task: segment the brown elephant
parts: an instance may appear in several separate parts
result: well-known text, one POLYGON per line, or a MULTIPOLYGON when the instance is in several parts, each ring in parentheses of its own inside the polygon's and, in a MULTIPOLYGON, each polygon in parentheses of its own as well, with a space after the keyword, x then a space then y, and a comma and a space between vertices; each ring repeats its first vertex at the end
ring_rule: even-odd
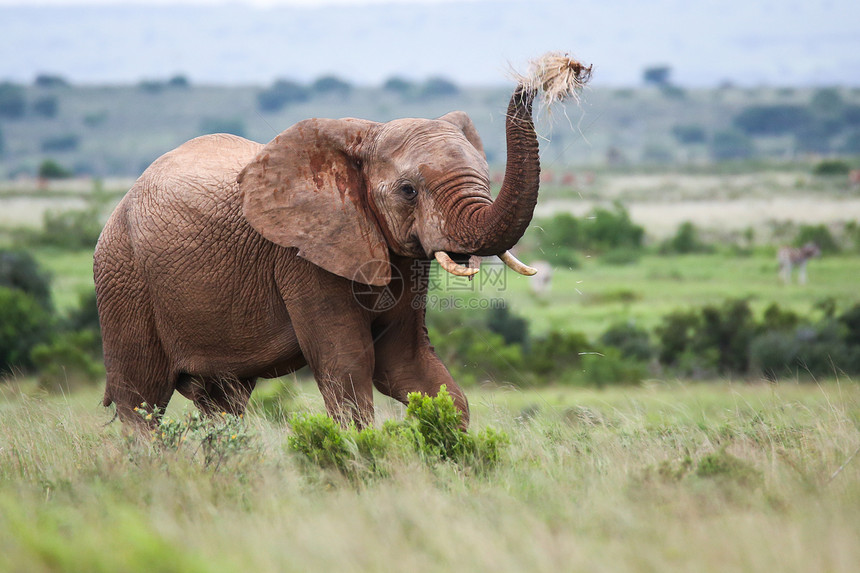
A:
POLYGON ((525 232, 537 201, 540 165, 531 109, 536 89, 521 84, 514 92, 507 111, 508 162, 502 188, 495 202, 491 199, 487 164, 478 132, 464 112, 453 112, 436 120, 402 119, 383 124, 357 119, 310 119, 290 127, 266 145, 223 134, 198 137, 159 158, 145 171, 112 213, 95 250, 94 272, 107 375, 104 406, 115 403, 122 422, 140 421, 133 409, 143 404, 164 409, 176 389, 205 412, 242 413, 258 378, 281 376, 309 364, 332 417, 362 425, 373 422, 372 388, 403 402, 413 390, 433 395, 445 384, 468 424, 468 400, 434 352, 424 324, 426 283, 414 273, 428 273, 428 265, 413 264, 435 258, 451 273, 471 276, 476 256, 499 255, 522 273, 530 270, 506 253, 525 232), (393 304, 367 304, 373 297, 385 294, 393 304))

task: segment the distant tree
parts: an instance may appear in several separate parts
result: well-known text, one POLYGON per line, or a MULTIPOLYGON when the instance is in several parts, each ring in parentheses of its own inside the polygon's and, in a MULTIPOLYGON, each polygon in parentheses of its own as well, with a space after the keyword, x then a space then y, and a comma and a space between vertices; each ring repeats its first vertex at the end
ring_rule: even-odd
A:
POLYGON ((278 111, 288 104, 305 102, 309 99, 310 93, 308 88, 296 82, 289 80, 277 80, 271 87, 258 93, 257 97, 259 109, 264 112, 274 112, 278 111))
POLYGON ((155 94, 162 92, 166 88, 166 83, 162 81, 158 80, 141 80, 138 84, 138 89, 144 93, 155 94))
POLYGON ((841 126, 832 120, 828 121, 823 119, 814 122, 797 130, 794 135, 796 148, 801 151, 817 153, 829 153, 832 148, 832 139, 838 132, 841 126))
POLYGON ((422 86, 420 90, 420 96, 427 98, 431 98, 452 96, 458 94, 460 90, 454 83, 447 79, 442 77, 431 77, 422 86))
POLYGON ((820 88, 814 93, 810 101, 810 105, 816 112, 826 114, 838 114, 845 103, 840 92, 837 88, 820 88))
POLYGON ((71 177, 73 173, 60 165, 59 163, 52 159, 45 159, 40 165, 38 169, 38 177, 45 179, 62 179, 71 177))
POLYGON ((350 94, 352 87, 349 83, 333 75, 326 75, 328 76, 323 76, 314 81, 311 87, 312 91, 321 94, 332 94, 344 97, 350 94))
POLYGON ((80 140, 79 136, 72 134, 66 134, 48 138, 42 141, 41 146, 41 150, 44 152, 67 152, 76 150, 79 146, 80 140))
POLYGON ((732 130, 728 130, 715 133, 711 142, 710 151, 712 158, 718 161, 750 158, 754 151, 754 146, 752 140, 744 134, 740 132, 732 130))
POLYGON ((183 75, 176 75, 167 80, 167 86, 171 88, 178 88, 182 89, 187 88, 191 85, 187 77, 183 75))
POLYGON ((695 124, 691 124, 687 125, 679 125, 673 126, 671 132, 677 142, 684 144, 693 144, 704 143, 706 140, 706 132, 703 126, 695 124))
POLYGON ((86 114, 83 118, 83 123, 88 127, 96 127, 103 124, 108 118, 108 113, 104 110, 99 111, 86 114))
POLYGON ((663 65, 659 66, 654 66, 646 68, 643 72, 643 82, 648 85, 663 86, 670 85, 671 67, 663 65))
POLYGON ((61 76, 52 74, 38 74, 34 81, 34 86, 42 88, 68 87, 70 85, 68 81, 61 76))
POLYGON ((678 100, 682 100, 686 98, 686 91, 678 86, 670 85, 660 85, 660 92, 665 98, 669 99, 678 100))
MULTIPOLYGON (((855 130, 847 135, 841 148, 841 152, 855 155, 860 154, 860 130, 855 130)), ((0 143, 0 149, 2 149, 2 143, 0 143)), ((2 142, 1 138, 0 142, 2 142)))
POLYGON ((736 127, 748 135, 772 136, 798 133, 815 122, 815 118, 807 106, 781 104, 777 105, 762 105, 750 106, 737 115, 733 122, 736 127))
POLYGON ((10 82, 2 82, 0 85, 0 117, 10 119, 18 119, 24 116, 26 107, 26 102, 24 90, 21 86, 10 82))
POLYGON ((401 77, 394 76, 385 81, 382 87, 383 90, 389 92, 403 95, 413 91, 415 87, 413 83, 401 77))
POLYGON ((32 104, 33 112, 37 115, 46 118, 52 118, 56 117, 58 110, 58 100, 56 96, 48 95, 36 99, 32 104))
POLYGON ((842 109, 841 117, 843 126, 846 127, 855 127, 860 128, 860 105, 852 104, 854 105, 845 105, 842 109))
POLYGON ((201 122, 200 127, 200 131, 205 134, 218 133, 227 133, 243 137, 247 136, 244 122, 238 118, 204 118, 201 122))

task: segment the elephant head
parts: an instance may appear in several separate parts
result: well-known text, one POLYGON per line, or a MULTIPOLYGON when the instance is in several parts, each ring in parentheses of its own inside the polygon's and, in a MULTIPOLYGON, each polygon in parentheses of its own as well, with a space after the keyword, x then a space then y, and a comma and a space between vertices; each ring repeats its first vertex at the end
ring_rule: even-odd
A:
POLYGON ((539 85, 521 82, 510 99, 506 118, 507 162, 503 184, 495 201, 491 198, 488 166, 477 130, 464 112, 454 112, 437 119, 399 119, 384 124, 355 119, 309 119, 290 127, 265 146, 238 176, 245 218, 261 235, 279 245, 298 248, 298 255, 333 273, 371 285, 385 285, 390 281, 389 250, 397 255, 414 258, 436 258, 448 272, 470 276, 479 270, 463 265, 473 256, 499 255, 509 266, 526 275, 534 272, 507 252, 520 239, 532 218, 538 195, 540 168, 538 142, 532 120, 532 104, 539 85))

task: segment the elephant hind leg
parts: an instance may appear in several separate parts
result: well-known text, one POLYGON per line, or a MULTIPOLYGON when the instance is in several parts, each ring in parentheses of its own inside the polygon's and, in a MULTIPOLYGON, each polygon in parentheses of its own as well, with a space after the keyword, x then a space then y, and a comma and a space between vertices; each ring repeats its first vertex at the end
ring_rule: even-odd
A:
POLYGON ((135 410, 145 403, 149 410, 166 408, 173 392, 169 360, 157 332, 155 318, 139 268, 135 265, 127 235, 116 232, 116 225, 109 224, 104 231, 95 255, 94 270, 106 370, 106 385, 103 403, 106 407, 112 403, 116 404, 117 414, 124 425, 144 426, 153 424, 157 419, 154 415, 147 424, 135 410))
POLYGON ((154 328, 134 328, 135 322, 126 320, 124 330, 107 319, 102 326, 107 377, 103 405, 108 406, 112 403, 116 404, 117 415, 124 424, 139 425, 153 425, 157 419, 157 415, 149 419, 149 423, 135 410, 145 404, 144 409, 151 411, 162 411, 167 407, 173 392, 173 387, 168 358, 154 332, 154 328))
POLYGON ((239 415, 244 413, 252 392, 256 385, 256 378, 206 377, 199 378, 188 375, 181 375, 177 384, 176 389, 184 396, 193 401, 196 406, 204 415, 211 416, 223 413, 234 415, 239 415))

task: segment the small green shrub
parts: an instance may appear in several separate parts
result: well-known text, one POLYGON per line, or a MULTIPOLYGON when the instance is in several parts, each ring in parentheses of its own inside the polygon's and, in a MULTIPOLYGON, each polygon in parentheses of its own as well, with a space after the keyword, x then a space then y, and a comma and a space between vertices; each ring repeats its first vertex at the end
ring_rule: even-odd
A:
POLYGON ((337 471, 351 480, 387 475, 388 460, 394 452, 414 452, 426 463, 432 465, 442 461, 452 462, 463 467, 483 471, 493 468, 501 461, 504 448, 510 443, 507 435, 488 427, 475 435, 461 429, 462 414, 443 385, 434 398, 417 392, 409 394, 406 415, 403 421, 386 421, 381 430, 366 428, 360 431, 353 428, 343 428, 327 415, 296 414, 290 421, 294 433, 288 440, 288 446, 314 467, 337 471))
POLYGON ((728 453, 724 449, 717 452, 706 455, 699 460, 696 470, 696 476, 725 482, 732 482, 742 486, 754 487, 762 484, 763 478, 762 473, 749 463, 728 453))
POLYGON ((324 469, 334 469, 346 474, 353 450, 348 443, 349 438, 348 431, 344 429, 328 416, 323 414, 296 414, 289 420, 293 433, 288 439, 289 448, 301 454, 314 464, 324 469))
POLYGON ((248 430, 242 415, 236 416, 223 412, 215 416, 207 417, 196 410, 188 413, 183 419, 173 420, 165 416, 163 411, 144 404, 134 410, 147 422, 157 421, 151 432, 151 440, 154 446, 162 450, 177 453, 183 452, 193 459, 201 452, 204 466, 217 472, 226 460, 248 451, 252 437, 248 430))
POLYGON ((713 251, 712 247, 706 244, 700 239, 698 228, 691 222, 687 221, 680 224, 674 236, 663 242, 660 247, 660 252, 664 254, 680 254, 705 253, 713 251))
POLYGON ((851 170, 850 164, 843 160, 832 159, 830 160, 823 160, 816 164, 813 169, 813 174, 820 176, 834 176, 847 175, 851 170))

